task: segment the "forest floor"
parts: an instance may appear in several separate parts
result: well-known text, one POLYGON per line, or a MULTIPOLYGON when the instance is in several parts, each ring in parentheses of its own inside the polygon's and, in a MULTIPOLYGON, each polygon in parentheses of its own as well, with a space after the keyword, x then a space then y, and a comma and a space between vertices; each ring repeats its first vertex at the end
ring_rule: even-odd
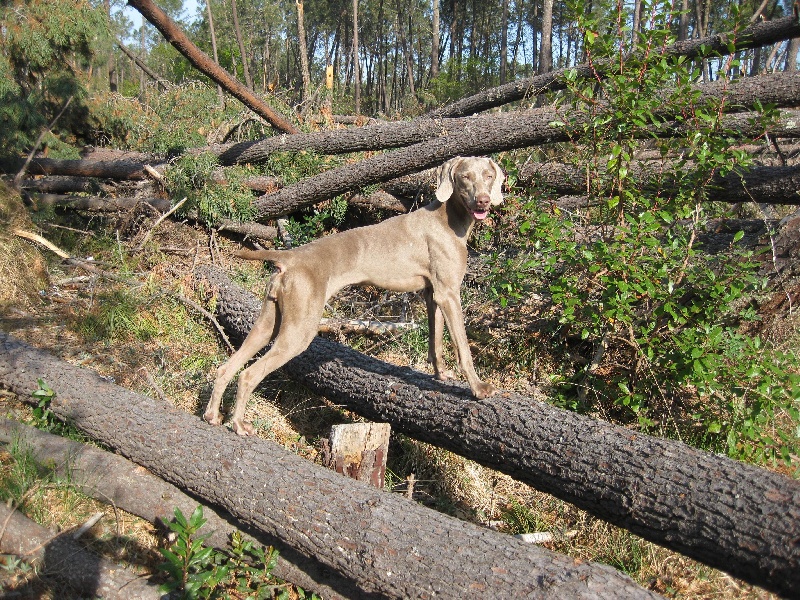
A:
MULTIPOLYGON (((236 281, 261 295, 265 278, 260 266, 231 257, 240 243, 182 222, 164 221, 141 252, 136 248, 155 220, 145 212, 102 217, 68 214, 34 224, 17 196, 3 189, 0 210, 0 264, 0 329, 73 364, 93 370, 122 386, 147 395, 163 395, 180 408, 200 417, 210 392, 215 369, 228 355, 209 323, 174 294, 202 302, 193 291, 192 269, 198 264, 211 262, 233 270, 236 281), (119 279, 102 277, 62 263, 56 256, 11 234, 14 228, 36 230, 75 257, 92 257, 95 266, 119 279)), ((547 548, 581 559, 605 562, 624 571, 645 587, 672 598, 701 599, 768 599, 770 594, 608 524, 564 502, 448 452, 399 436, 392 436, 386 489, 402 494, 409 474, 415 474, 415 499, 435 509, 509 534, 543 530, 555 534, 547 548)), ((249 403, 247 418, 253 421, 259 434, 310 460, 321 461, 319 441, 327 436, 330 425, 356 418, 278 373, 268 380, 249 403)), ((89 544, 99 552, 133 564, 142 573, 153 573, 161 558, 156 549, 166 542, 151 524, 117 510, 116 518, 106 517, 92 529, 89 544)), ((536 373, 543 365, 503 364, 491 350, 498 333, 479 328, 479 322, 492 312, 490 303, 467 290, 465 294, 465 315, 480 339, 473 345, 480 374, 497 387, 541 394, 536 373)), ((412 295, 391 295, 370 288, 363 291, 347 290, 332 306, 332 317, 368 319, 404 316, 409 322, 424 323, 424 304, 412 295)), ((420 328, 396 335, 370 335, 336 332, 327 334, 382 360, 429 372, 426 333, 420 328)), ((57 531, 78 524, 104 508, 98 503, 60 486, 43 486, 25 505, 28 516, 57 531)), ((68 598, 53 583, 0 564, 3 597, 68 598)), ((30 407, 9 393, 0 393, 0 413, 26 422, 32 419, 30 407)), ((0 481, 9 473, 15 458, 7 451, 0 450, 0 481)), ((772 325, 797 334, 798 320, 793 316, 772 325)), ((787 314, 777 299, 774 315, 787 314)))

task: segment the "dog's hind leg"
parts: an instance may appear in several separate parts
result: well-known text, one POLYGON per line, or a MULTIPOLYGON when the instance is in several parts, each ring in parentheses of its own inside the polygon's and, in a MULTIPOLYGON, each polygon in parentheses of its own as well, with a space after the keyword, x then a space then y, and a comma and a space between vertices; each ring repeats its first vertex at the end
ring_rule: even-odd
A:
POLYGON ((281 292, 277 296, 277 309, 281 318, 271 347, 266 354, 244 370, 239 377, 235 408, 230 422, 233 429, 239 435, 254 435, 253 426, 244 420, 246 405, 251 394, 264 378, 304 351, 316 335, 325 304, 325 288, 315 289, 313 278, 298 275, 285 281, 281 292))
MULTIPOLYGON (((204 414, 204 420, 213 425, 219 425, 223 422, 220 410, 223 395, 227 387, 238 371, 261 350, 266 347, 275 335, 279 322, 275 298, 267 293, 261 312, 254 325, 239 349, 222 365, 218 368, 211 397, 204 414)), ((270 281, 268 289, 272 290, 274 281, 270 281)))

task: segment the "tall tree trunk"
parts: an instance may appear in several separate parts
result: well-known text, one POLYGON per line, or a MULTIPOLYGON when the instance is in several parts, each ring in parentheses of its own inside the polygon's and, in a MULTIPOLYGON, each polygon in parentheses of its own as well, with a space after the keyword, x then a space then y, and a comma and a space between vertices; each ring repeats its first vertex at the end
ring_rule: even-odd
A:
MULTIPOLYGON (((214 64, 219 65, 216 35, 211 6, 211 0, 206 0, 207 17, 208 17, 212 49, 214 64)), ((218 103, 220 107, 224 107, 224 96, 222 87, 218 82, 217 89, 218 103)))
POLYGON ((797 65, 798 53, 800 50, 800 38, 794 38, 789 41, 787 48, 785 64, 784 65, 784 70, 788 72, 793 72, 797 70, 797 65))
MULTIPOLYGON (((304 19, 304 7, 303 0, 296 0, 298 32, 298 41, 300 58, 303 89, 302 96, 304 102, 309 103, 311 96, 311 84, 308 53, 304 19)), ((309 110, 310 106, 306 105, 305 110, 309 110)))
POLYGON ((354 97, 354 111, 356 115, 361 114, 361 80, 359 60, 359 52, 360 54, 358 27, 359 27, 358 10, 358 0, 352 0, 353 24, 353 44, 352 48, 353 58, 354 97))
POLYGON ((403 21, 399 1, 398 3, 397 10, 396 27, 400 42, 408 79, 409 91, 411 97, 416 98, 416 93, 413 69, 413 65, 409 48, 409 44, 403 27, 403 21))
POLYGON ((539 63, 537 73, 542 74, 552 71, 552 37, 553 15, 553 6, 554 0, 543 0, 542 26, 541 31, 541 41, 539 55, 539 63))
POLYGON ((679 19, 678 35, 677 40, 680 43, 689 39, 688 30, 689 32, 689 20, 690 16, 689 5, 689 0, 681 0, 681 11, 679 19))
POLYGON ((239 23, 237 5, 236 0, 231 0, 233 22, 235 35, 239 47, 245 83, 249 89, 253 90, 253 84, 248 65, 248 56, 245 47, 239 23))
POLYGON ((501 5, 501 26, 500 67, 499 76, 500 84, 502 85, 506 83, 507 74, 508 52, 508 27, 509 7, 508 0, 502 0, 501 5))
POLYGON ((437 77, 439 73, 439 57, 440 35, 440 0, 432 0, 432 9, 433 13, 432 20, 432 33, 431 56, 431 66, 430 75, 432 79, 437 77))
MULTIPOLYGON (((143 16, 140 31, 140 59, 144 64, 146 56, 145 31, 145 20, 143 16)), ((139 99, 140 103, 144 104, 146 99, 145 94, 146 88, 145 90, 146 79, 144 69, 140 73, 140 82, 139 99)))
POLYGON ((642 0, 634 0, 633 13, 633 19, 631 35, 631 47, 634 47, 638 40, 638 35, 641 29, 641 24, 642 0))
MULTIPOLYGON (((112 94, 118 92, 118 82, 115 53, 114 53, 113 49, 109 52, 108 67, 108 72, 109 90, 112 94)), ((112 29, 111 24, 111 0, 104 0, 104 5, 109 24, 109 29, 112 29)))

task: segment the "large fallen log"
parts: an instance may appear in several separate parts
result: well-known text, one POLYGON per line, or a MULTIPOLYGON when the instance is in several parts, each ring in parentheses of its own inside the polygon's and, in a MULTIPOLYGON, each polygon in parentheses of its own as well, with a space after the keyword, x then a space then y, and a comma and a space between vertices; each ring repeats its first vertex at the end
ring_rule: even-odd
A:
MULTIPOLYGON (((261 221, 291 213, 310 205, 368 185, 379 183, 437 166, 443 162, 458 155, 480 155, 548 143, 570 141, 572 132, 560 124, 565 115, 553 110, 537 110, 528 112, 495 114, 466 118, 464 127, 432 139, 387 153, 370 157, 355 163, 335 168, 260 197, 254 202, 255 220, 261 221)), ((755 139, 764 133, 755 115, 748 112, 723 116, 722 125, 726 130, 735 131, 743 138, 755 139)), ((770 133, 777 137, 800 137, 800 112, 783 110, 777 123, 770 133)), ((685 124, 670 122, 656 128, 644 129, 640 132, 642 138, 655 136, 672 137, 688 130, 685 124)), ((589 123, 589 117, 575 113, 570 115, 570 126, 573 130, 589 123)))
MULTIPOLYGON (((191 514, 198 505, 198 501, 140 466, 116 454, 29 427, 9 419, 0 419, 0 442, 17 445, 40 465, 61 477, 68 478, 71 485, 86 495, 119 508, 156 524, 166 524, 173 519, 176 506, 185 515, 191 514)), ((279 547, 280 551, 273 574, 280 578, 322 595, 327 599, 365 597, 353 583, 315 561, 305 558, 279 540, 248 527, 225 513, 204 505, 203 517, 207 520, 201 532, 208 536, 204 543, 220 549, 229 549, 230 535, 236 530, 241 531, 246 538, 265 546, 279 547)))
MULTIPOLYGON (((328 340, 316 338, 307 351, 288 363, 282 371, 322 395, 371 420, 389 422, 396 431, 449 450, 569 502, 594 515, 659 544, 752 583, 787 596, 800 596, 800 483, 764 469, 705 452, 675 441, 655 438, 539 402, 520 394, 506 393, 484 400, 475 400, 466 386, 439 382, 424 374, 385 363, 328 340)), ((220 269, 202 266, 196 274, 215 290, 218 319, 233 340, 242 341, 260 311, 261 300, 232 283, 220 269)))
POLYGON ((0 332, 0 385, 29 400, 41 377, 58 393, 49 406, 54 414, 161 477, 204 500, 218 504, 241 521, 283 541, 304 556, 315 559, 354 581, 363 592, 401 598, 627 598, 657 598, 608 565, 584 562, 529 545, 511 537, 442 514, 392 494, 342 476, 302 458, 267 440, 238 437, 224 428, 210 426, 201 419, 163 403, 116 386, 90 370, 75 367, 0 332))
MULTIPOLYGON (((468 118, 439 118, 421 117, 409 121, 380 123, 359 128, 275 136, 261 140, 243 142, 213 149, 218 154, 222 164, 227 165, 264 162, 275 152, 310 150, 324 154, 336 154, 403 147, 441 136, 451 135, 475 124, 475 120, 468 118)), ((779 107, 796 107, 800 102, 800 72, 786 73, 772 73, 740 79, 733 83, 726 80, 692 86, 698 95, 695 101, 699 106, 713 99, 718 101, 725 98, 725 108, 728 113, 752 108, 757 101, 779 107)), ((549 121, 563 120, 550 108, 540 110, 549 115, 549 121)), ((486 135, 493 135, 490 123, 485 131, 486 135)), ((672 104, 665 100, 665 108, 672 104)), ((665 96, 670 96, 667 89, 665 96)))

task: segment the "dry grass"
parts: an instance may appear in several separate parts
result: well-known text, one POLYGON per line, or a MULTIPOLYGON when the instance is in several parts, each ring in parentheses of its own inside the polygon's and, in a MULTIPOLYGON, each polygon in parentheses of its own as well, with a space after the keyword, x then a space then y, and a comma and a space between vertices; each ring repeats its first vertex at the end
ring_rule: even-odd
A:
MULTIPOLYGON (((214 369, 227 355, 203 318, 165 294, 164 289, 191 296, 191 268, 197 262, 210 262, 212 247, 216 261, 234 265, 229 257, 234 244, 223 239, 209 240, 204 232, 182 224, 165 223, 157 230, 147 253, 131 253, 151 221, 130 215, 108 224, 110 235, 69 234, 60 239, 56 229, 47 231, 75 254, 92 254, 109 265, 105 268, 129 277, 134 283, 126 284, 95 277, 79 285, 59 282, 82 272, 63 268, 28 243, 11 236, 7 227, 0 230, 0 276, 11 284, 0 292, 0 328, 30 343, 47 349, 64 359, 112 377, 118 384, 152 396, 162 395, 187 412, 199 415, 208 399, 214 369), (114 227, 125 232, 117 243, 114 227), (186 249, 182 252, 166 251, 166 247, 186 249)), ((549 548, 581 559, 602 561, 621 568, 643 585, 670 597, 700 599, 771 598, 768 594, 598 520, 568 504, 438 448, 395 435, 390 452, 390 485, 401 491, 403 482, 412 472, 416 478, 415 499, 460 518, 514 533, 523 522, 526 527, 557 534, 549 548), (577 533, 572 539, 558 535, 574 529, 577 533)), ((247 418, 254 421, 260 435, 312 460, 319 460, 318 438, 326 436, 331 424, 357 418, 278 374, 270 379, 248 405, 247 418)), ((102 552, 152 569, 154 549, 160 542, 149 523, 108 509, 57 487, 42 493, 30 507, 28 513, 46 526, 69 527, 104 509, 109 515, 96 529, 91 544, 102 552)), ((425 370, 426 342, 423 335, 411 333, 397 339, 348 337, 349 344, 384 360, 425 370)), ((507 351, 500 335, 478 345, 478 359, 486 378, 501 387, 532 390, 527 381, 535 381, 546 357, 531 356, 530 365, 512 373, 502 365, 490 372, 497 356, 507 351)), ((3 189, 0 220, 28 228, 35 228, 18 198, 3 189)), ((260 294, 264 281, 259 266, 236 264, 242 282, 260 294)), ((333 308, 344 314, 357 299, 361 306, 377 306, 386 299, 379 292, 369 291, 364 296, 347 298, 333 308)), ((29 410, 12 398, 0 397, 0 409, 24 419, 29 410)), ((468 319, 473 321, 486 310, 468 306, 468 319)), ((422 319, 422 306, 412 302, 413 318, 422 319)))

